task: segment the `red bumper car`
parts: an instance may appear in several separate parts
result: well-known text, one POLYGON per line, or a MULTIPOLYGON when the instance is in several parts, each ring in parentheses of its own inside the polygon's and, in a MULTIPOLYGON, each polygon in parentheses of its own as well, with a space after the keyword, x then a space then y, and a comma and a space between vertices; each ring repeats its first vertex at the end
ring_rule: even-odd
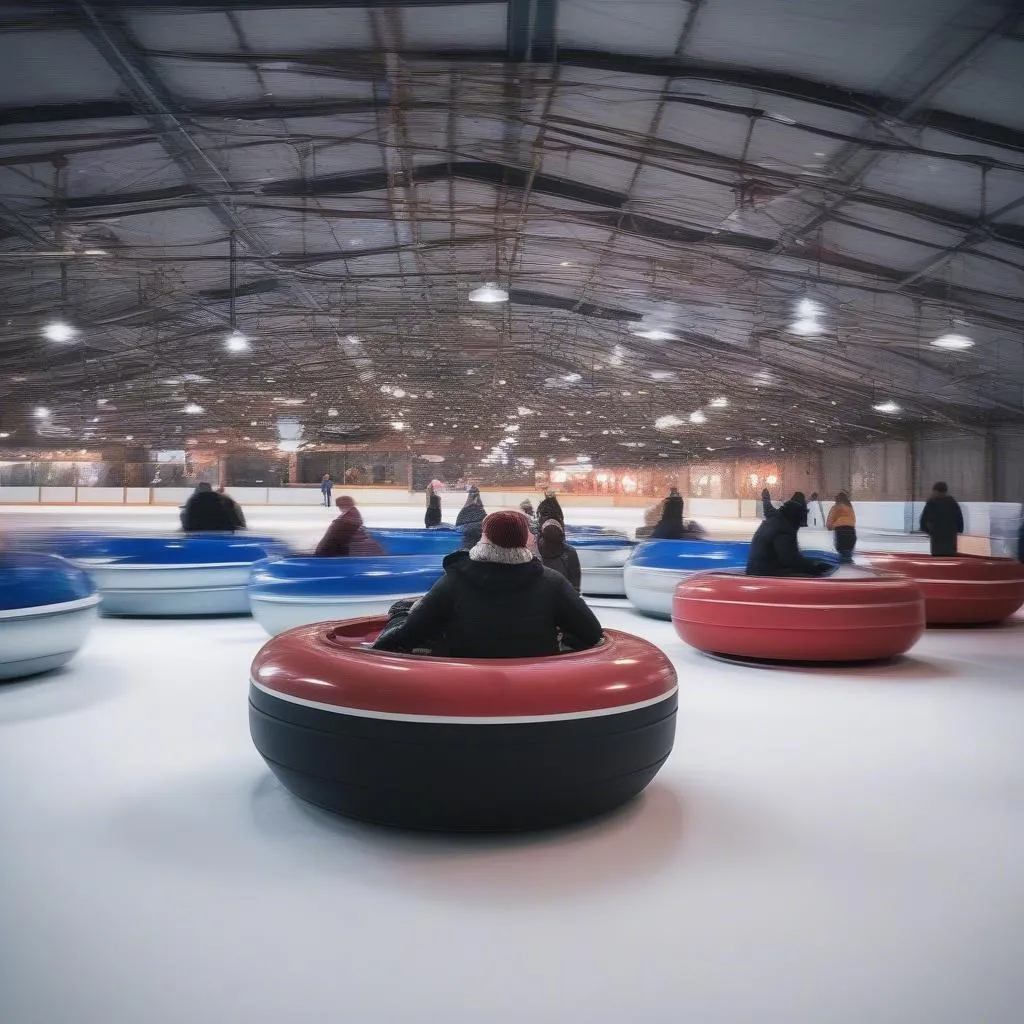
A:
POLYGON ((255 745, 281 783, 302 799, 347 816, 402 827, 451 830, 520 830, 554 826, 606 812, 640 793, 656 775, 673 746, 677 700, 675 671, 663 652, 641 638, 609 629, 599 646, 586 651, 536 659, 468 660, 395 654, 367 648, 386 623, 381 617, 302 626, 274 637, 260 650, 251 669, 250 728, 255 745))
POLYGON ((1011 559, 968 555, 933 557, 923 554, 887 553, 870 553, 866 557, 874 568, 906 576, 917 583, 925 597, 927 624, 932 625, 973 625, 997 623, 1013 615, 1024 603, 1024 564, 1011 559))
POLYGON ((688 644, 706 653, 769 661, 810 662, 847 662, 881 660, 905 653, 920 637, 925 629, 924 600, 918 587, 909 579, 865 571, 822 578, 773 578, 714 571, 701 573, 681 582, 674 592, 672 618, 677 634, 688 644))

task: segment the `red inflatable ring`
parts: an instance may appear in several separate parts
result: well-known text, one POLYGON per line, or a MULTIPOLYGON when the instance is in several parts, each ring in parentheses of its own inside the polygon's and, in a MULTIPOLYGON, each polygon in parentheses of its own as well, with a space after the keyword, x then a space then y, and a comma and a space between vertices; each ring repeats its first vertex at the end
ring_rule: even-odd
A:
POLYGON ((918 586, 906 578, 869 572, 814 579, 753 577, 737 573, 714 571, 699 573, 680 583, 674 592, 672 620, 678 634, 685 642, 704 652, 751 659, 802 662, 842 662, 879 660, 905 653, 920 637, 925 629, 924 601, 918 586))
POLYGON ((608 811, 640 793, 655 776, 673 747, 677 699, 675 671, 666 656, 646 640, 609 629, 600 645, 588 651, 535 659, 465 660, 393 654, 366 648, 386 623, 381 617, 299 626, 272 639, 258 653, 251 670, 250 729, 256 747, 283 784, 297 796, 343 815, 404 827, 461 830, 517 830, 558 825, 608 811))
POLYGON ((873 567, 908 577, 916 582, 924 594, 926 607, 926 618, 929 625, 977 624, 997 623, 1013 615, 1024 603, 1024 565, 1012 559, 966 555, 946 557, 933 557, 923 554, 885 553, 871 553, 866 556, 873 567))

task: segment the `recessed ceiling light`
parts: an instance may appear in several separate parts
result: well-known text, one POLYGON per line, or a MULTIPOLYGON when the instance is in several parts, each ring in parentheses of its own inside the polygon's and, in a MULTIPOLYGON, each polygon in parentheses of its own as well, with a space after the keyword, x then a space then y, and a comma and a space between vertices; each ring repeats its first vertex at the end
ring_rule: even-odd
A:
POLYGON ((57 343, 66 343, 72 341, 78 333, 76 329, 64 322, 56 321, 45 325, 42 333, 47 340, 57 343))
POLYGON ((84 250, 84 255, 89 256, 105 256, 110 254, 106 250, 99 248, 92 248, 84 250))
POLYGON ((201 414, 204 412, 204 408, 200 405, 190 401, 183 409, 184 413, 195 415, 201 414))
POLYGON ((724 408, 728 406, 730 401, 725 397, 716 397, 710 401, 709 405, 713 408, 724 408))
POLYGON ((656 341, 665 341, 678 340, 678 336, 672 331, 668 329, 659 327, 652 326, 650 327, 640 327, 631 331, 634 336, 647 340, 656 341))
POLYGON ((888 414, 894 414, 901 411, 901 407, 893 400, 887 400, 887 401, 875 404, 872 407, 875 411, 888 414))
POLYGON ((789 332, 798 336, 802 336, 806 337, 813 336, 823 333, 823 328, 817 320, 810 318, 804 318, 798 320, 789 326, 789 332))
POLYGON ((249 340, 242 332, 235 331, 228 336, 225 340, 224 345, 227 351, 234 353, 248 352, 252 348, 249 340))
POLYGON ((818 438, 819 439, 815 439, 815 443, 819 444, 823 444, 825 443, 824 439, 818 438))
POLYGON ((689 419, 692 424, 704 424, 707 420, 706 416, 702 411, 698 410, 690 414, 689 419))
POLYGON ((673 414, 669 414, 657 418, 655 421, 655 427, 660 430, 665 430, 683 425, 683 420, 673 414))
POLYGON ((503 303, 509 301, 509 292, 493 283, 487 283, 470 292, 468 297, 470 302, 486 304, 494 304, 503 303))
POLYGON ((953 332, 949 332, 940 336, 931 342, 931 346, 942 349, 954 351, 960 351, 972 348, 975 343, 971 338, 963 334, 953 332))

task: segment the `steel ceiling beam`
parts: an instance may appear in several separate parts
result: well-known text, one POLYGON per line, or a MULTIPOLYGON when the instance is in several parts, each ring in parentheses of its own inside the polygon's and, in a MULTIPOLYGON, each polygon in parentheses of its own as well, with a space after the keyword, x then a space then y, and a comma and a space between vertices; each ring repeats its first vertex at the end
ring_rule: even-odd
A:
POLYGON ((514 63, 552 63, 556 60, 557 48, 556 26, 557 16, 557 0, 507 0, 507 59, 514 63))

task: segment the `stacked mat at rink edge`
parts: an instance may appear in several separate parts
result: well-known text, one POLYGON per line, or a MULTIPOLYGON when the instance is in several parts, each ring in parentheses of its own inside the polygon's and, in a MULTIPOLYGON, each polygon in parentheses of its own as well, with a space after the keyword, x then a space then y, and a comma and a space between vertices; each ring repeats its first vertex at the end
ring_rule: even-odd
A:
POLYGON ((211 533, 156 537, 111 537, 80 535, 55 535, 46 541, 47 546, 89 573, 101 595, 101 609, 106 615, 142 617, 173 617, 243 615, 250 612, 247 588, 252 565, 264 559, 288 554, 286 546, 270 538, 211 533))
POLYGON ((248 599, 254 618, 272 635, 309 623, 385 614, 396 600, 417 598, 427 592, 443 573, 441 554, 423 555, 326 558, 298 557, 263 561, 253 567, 248 587, 248 599))
MULTIPOLYGON (((672 600, 677 584, 697 572, 716 570, 745 570, 750 545, 750 541, 678 540, 654 540, 640 543, 624 567, 624 584, 626 595, 636 610, 643 614, 668 620, 672 615, 672 600)), ((833 552, 813 550, 804 552, 808 557, 838 565, 838 556, 833 552)))
POLYGON ((100 599, 92 582, 86 574, 65 560, 55 556, 28 552, 0 553, 0 680, 15 679, 51 670, 68 662, 83 645, 95 619, 100 599))

